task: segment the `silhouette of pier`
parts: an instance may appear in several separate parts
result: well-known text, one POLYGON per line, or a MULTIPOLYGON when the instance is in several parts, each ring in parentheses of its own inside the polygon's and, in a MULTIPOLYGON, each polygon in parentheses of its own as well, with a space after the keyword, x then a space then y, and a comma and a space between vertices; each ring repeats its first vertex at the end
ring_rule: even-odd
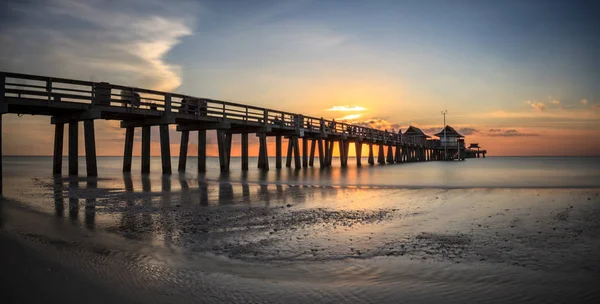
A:
POLYGON ((64 127, 68 124, 68 175, 78 175, 78 141, 79 123, 83 122, 87 176, 97 176, 96 144, 94 122, 99 119, 120 121, 120 126, 125 129, 123 172, 131 172, 134 137, 136 130, 142 130, 141 173, 150 173, 150 157, 151 127, 159 126, 163 174, 171 174, 169 125, 175 125, 181 136, 178 170, 185 172, 190 131, 198 132, 198 172, 206 172, 206 131, 216 129, 220 170, 226 173, 230 168, 232 137, 238 133, 241 137, 241 170, 249 170, 248 136, 255 133, 259 140, 258 168, 269 171, 268 138, 275 138, 276 155, 275 168, 282 168, 282 138, 288 138, 288 142, 285 166, 298 168, 314 166, 316 156, 320 167, 331 167, 335 146, 339 152, 340 166, 348 166, 349 143, 355 143, 356 165, 361 166, 363 145, 369 145, 368 164, 375 164, 373 145, 379 149, 377 160, 378 164, 437 160, 444 159, 443 149, 439 149, 439 141, 428 140, 429 136, 420 133, 403 135, 400 131, 396 133, 342 122, 243 104, 101 82, 95 82, 4 72, 0 72, 0 152, 1 148, 1 114, 25 114, 50 116, 55 129, 53 174, 62 174, 63 145, 64 127))

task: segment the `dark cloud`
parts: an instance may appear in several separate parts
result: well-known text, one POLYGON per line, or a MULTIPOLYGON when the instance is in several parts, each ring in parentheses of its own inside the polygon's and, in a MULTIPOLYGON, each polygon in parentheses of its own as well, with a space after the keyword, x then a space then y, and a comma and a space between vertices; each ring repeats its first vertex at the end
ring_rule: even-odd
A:
POLYGON ((486 136, 497 137, 522 137, 539 136, 539 134, 531 133, 524 133, 518 130, 514 129, 503 129, 505 130, 499 129, 490 129, 486 136))
POLYGON ((473 135, 479 133, 479 130, 475 129, 476 128, 472 128, 464 127, 466 128, 461 128, 457 130, 457 131, 463 135, 467 136, 468 135, 473 135))
POLYGON ((380 130, 396 131, 400 130, 400 125, 396 123, 392 123, 386 120, 382 119, 381 119, 376 118, 372 119, 360 122, 352 122, 352 124, 355 124, 360 126, 372 128, 380 130))

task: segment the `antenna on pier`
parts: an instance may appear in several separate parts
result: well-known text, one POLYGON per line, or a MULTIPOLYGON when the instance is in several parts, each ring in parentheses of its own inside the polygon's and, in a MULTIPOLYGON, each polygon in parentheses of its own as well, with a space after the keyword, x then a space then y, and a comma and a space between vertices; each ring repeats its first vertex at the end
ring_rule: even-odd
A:
POLYGON ((449 112, 446 110, 444 110, 440 112, 444 117, 443 130, 444 134, 443 138, 444 146, 444 157, 447 161, 448 160, 447 151, 447 146, 446 129, 446 114, 449 112))

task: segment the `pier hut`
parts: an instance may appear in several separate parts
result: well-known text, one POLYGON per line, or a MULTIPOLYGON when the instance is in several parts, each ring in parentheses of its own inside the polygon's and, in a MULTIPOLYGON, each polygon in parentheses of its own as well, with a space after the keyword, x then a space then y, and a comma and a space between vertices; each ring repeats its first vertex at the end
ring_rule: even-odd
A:
POLYGON ((404 147, 406 148, 407 154, 407 162, 422 161, 430 159, 429 155, 430 155, 428 147, 428 140, 432 136, 427 135, 419 128, 411 125, 407 129, 402 135, 404 147))
POLYGON ((461 160, 465 160, 465 153, 464 136, 456 131, 452 126, 446 125, 444 129, 433 135, 440 139, 439 144, 436 148, 438 150, 442 153, 443 159, 452 160, 456 159, 461 160))
POLYGON ((466 149, 465 153, 465 157, 468 158, 479 158, 481 157, 485 158, 486 156, 487 151, 485 150, 481 150, 481 148, 478 143, 470 143, 469 147, 466 149))

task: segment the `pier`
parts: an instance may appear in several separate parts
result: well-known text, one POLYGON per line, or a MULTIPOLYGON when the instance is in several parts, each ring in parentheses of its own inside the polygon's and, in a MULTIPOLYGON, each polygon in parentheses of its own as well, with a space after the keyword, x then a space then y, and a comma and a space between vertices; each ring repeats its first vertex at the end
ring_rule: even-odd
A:
MULTIPOLYGON (((275 166, 278 170, 284 165, 282 139, 288 139, 285 166, 298 169, 314 166, 316 157, 321 168, 330 167, 335 149, 339 152, 340 167, 348 166, 349 143, 355 143, 356 166, 362 166, 362 146, 368 145, 368 165, 375 165, 374 146, 378 149, 377 164, 386 164, 449 159, 452 155, 445 155, 439 141, 432 140, 417 128, 411 126, 405 134, 397 133, 300 114, 236 103, 100 82, 95 82, 4 72, 0 72, 0 152, 1 148, 1 118, 3 114, 24 114, 49 116, 55 131, 54 139, 53 174, 62 174, 63 140, 65 125, 68 129, 68 175, 78 175, 78 139, 80 121, 83 125, 86 168, 86 176, 98 176, 94 122, 99 119, 120 121, 120 127, 125 129, 123 160, 123 173, 129 173, 132 169, 132 155, 135 132, 141 132, 141 173, 146 174, 150 172, 151 127, 159 127, 163 174, 172 174, 170 147, 169 126, 173 124, 182 136, 177 171, 185 172, 190 132, 198 137, 198 172, 206 172, 206 131, 215 130, 217 135, 218 153, 221 173, 229 171, 233 136, 241 136, 241 170, 249 170, 248 139, 251 134, 259 138, 259 151, 257 167, 262 170, 269 170, 268 139, 274 139, 276 149, 275 166)), ((455 148, 456 152, 464 151, 464 144, 455 148)))

